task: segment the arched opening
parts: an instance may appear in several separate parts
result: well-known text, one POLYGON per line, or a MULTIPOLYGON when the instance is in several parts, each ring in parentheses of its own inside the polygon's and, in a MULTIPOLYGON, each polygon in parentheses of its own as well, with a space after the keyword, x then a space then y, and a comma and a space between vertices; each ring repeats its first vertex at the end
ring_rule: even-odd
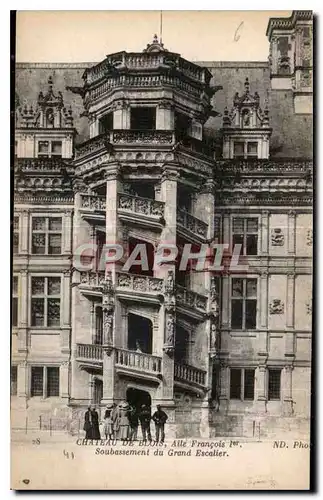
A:
POLYGON ((97 378, 94 379, 93 394, 93 404, 97 406, 99 406, 103 397, 103 381, 97 378))
POLYGON ((189 347, 189 333, 183 328, 177 325, 176 330, 175 344, 174 355, 174 360, 179 363, 184 363, 182 364, 188 363, 189 347))
POLYGON ((148 271, 147 268, 143 268, 143 262, 141 263, 140 261, 145 255, 143 251, 139 253, 136 258, 137 264, 136 263, 131 266, 128 273, 134 274, 138 274, 148 276, 153 276, 154 256, 155 250, 152 244, 142 240, 134 238, 129 238, 129 257, 139 244, 144 245, 147 254, 148 266, 148 271))
POLYGON ((134 351, 152 354, 152 322, 148 319, 138 315, 132 314, 128 314, 128 349, 134 351))
POLYGON ((147 405, 145 406, 151 407, 151 397, 149 393, 145 391, 134 388, 128 388, 126 394, 126 398, 129 405, 135 407, 138 412, 141 409, 142 405, 147 405))

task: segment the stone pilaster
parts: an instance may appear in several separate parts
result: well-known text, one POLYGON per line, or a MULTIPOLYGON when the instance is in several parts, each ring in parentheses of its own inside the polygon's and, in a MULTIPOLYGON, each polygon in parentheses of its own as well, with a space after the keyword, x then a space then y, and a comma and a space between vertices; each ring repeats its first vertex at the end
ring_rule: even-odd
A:
POLYGON ((282 390, 283 394, 283 410, 285 415, 288 416, 292 416, 293 414, 293 406, 292 383, 292 377, 293 365, 289 364, 285 366, 283 373, 283 386, 282 390))
POLYGON ((162 101, 157 107, 156 114, 156 129, 159 130, 173 130, 174 128, 174 113, 172 104, 167 102, 162 101))
POLYGON ((256 371, 256 404, 257 410, 261 413, 266 412, 267 395, 267 370, 265 365, 259 365, 256 371))
POLYGON ((23 210, 21 213, 19 223, 19 253, 22 255, 28 255, 29 253, 29 223, 30 219, 29 212, 28 210, 23 210))
POLYGON ((18 301, 19 305, 18 324, 18 353, 28 353, 28 297, 30 297, 28 285, 28 275, 27 270, 21 270, 19 277, 19 297, 18 301))
POLYGON ((229 397, 229 389, 230 391, 229 382, 229 368, 225 363, 221 363, 220 366, 220 381, 219 408, 220 412, 227 411, 228 407, 229 397))
POLYGON ((268 255, 269 243, 269 211, 265 210, 264 209, 261 213, 261 243, 260 247, 261 251, 261 255, 268 255))
POLYGON ((289 211, 288 216, 288 254, 293 255, 295 255, 296 241, 296 212, 294 211, 289 211))
POLYGON ((61 302, 62 314, 62 327, 60 335, 61 341, 61 352, 64 354, 70 354, 71 344, 70 340, 71 328, 71 274, 69 270, 63 273, 61 289, 62 289, 62 298, 61 302))
POLYGON ((62 239, 62 254, 69 255, 71 254, 72 248, 72 211, 67 209, 64 213, 63 218, 63 222, 62 226, 63 230, 62 239))
POLYGON ((60 366, 60 397, 64 399, 68 399, 69 397, 69 376, 70 364, 68 360, 63 362, 62 362, 60 366))
POLYGON ((291 273, 287 274, 287 279, 286 302, 286 326, 289 330, 294 328, 294 320, 295 316, 294 312, 295 306, 295 277, 294 273, 291 273))
POLYGON ((17 393, 19 398, 24 398, 25 400, 28 396, 28 368, 27 361, 24 360, 18 364, 17 371, 17 393))

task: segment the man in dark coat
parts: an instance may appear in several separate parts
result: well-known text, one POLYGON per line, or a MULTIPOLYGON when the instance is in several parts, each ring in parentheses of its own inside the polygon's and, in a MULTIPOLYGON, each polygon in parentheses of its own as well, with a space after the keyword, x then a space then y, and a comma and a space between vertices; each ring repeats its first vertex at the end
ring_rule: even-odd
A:
POLYGON ((91 412, 92 422, 92 439, 101 439, 99 425, 99 417, 98 413, 95 408, 94 406, 91 412))
POLYGON ((150 409, 146 405, 142 405, 141 410, 139 414, 139 421, 140 419, 142 433, 143 441, 146 441, 148 436, 148 440, 150 441, 152 440, 151 436, 150 425, 151 417, 151 413, 150 409))
POLYGON ((130 441, 134 441, 137 440, 137 436, 139 421, 137 410, 133 405, 128 412, 128 417, 130 428, 130 433, 129 437, 130 441))
POLYGON ((92 409, 90 405, 85 413, 84 419, 84 426, 83 428, 86 434, 85 437, 85 439, 93 439, 93 435, 92 418, 92 409))
POLYGON ((156 435, 156 442, 159 442, 159 436, 161 436, 161 443, 163 443, 165 438, 164 426, 168 418, 167 414, 162 410, 160 405, 157 405, 157 411, 153 414, 152 419, 155 423, 156 435))

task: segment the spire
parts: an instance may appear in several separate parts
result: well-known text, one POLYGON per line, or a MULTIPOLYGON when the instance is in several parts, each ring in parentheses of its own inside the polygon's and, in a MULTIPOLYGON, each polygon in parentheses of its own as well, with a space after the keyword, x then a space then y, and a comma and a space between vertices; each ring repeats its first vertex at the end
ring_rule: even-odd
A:
POLYGON ((165 49, 161 39, 159 41, 157 34, 154 34, 154 35, 153 39, 151 43, 146 45, 148 46, 142 51, 144 52, 163 52, 161 51, 167 52, 167 49, 165 49))
POLYGON ((244 87, 245 85, 245 90, 246 94, 249 94, 250 89, 250 85, 249 83, 248 76, 245 81, 244 87))

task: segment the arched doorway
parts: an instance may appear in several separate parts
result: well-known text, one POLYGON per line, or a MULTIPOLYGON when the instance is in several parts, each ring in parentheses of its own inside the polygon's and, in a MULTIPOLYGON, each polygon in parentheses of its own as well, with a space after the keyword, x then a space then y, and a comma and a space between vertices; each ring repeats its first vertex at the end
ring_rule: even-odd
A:
POLYGON ((146 405, 150 407, 151 407, 151 398, 150 394, 146 391, 141 390, 134 388, 128 388, 127 390, 126 397, 127 401, 130 405, 135 407, 138 412, 141 409, 142 405, 146 405))

